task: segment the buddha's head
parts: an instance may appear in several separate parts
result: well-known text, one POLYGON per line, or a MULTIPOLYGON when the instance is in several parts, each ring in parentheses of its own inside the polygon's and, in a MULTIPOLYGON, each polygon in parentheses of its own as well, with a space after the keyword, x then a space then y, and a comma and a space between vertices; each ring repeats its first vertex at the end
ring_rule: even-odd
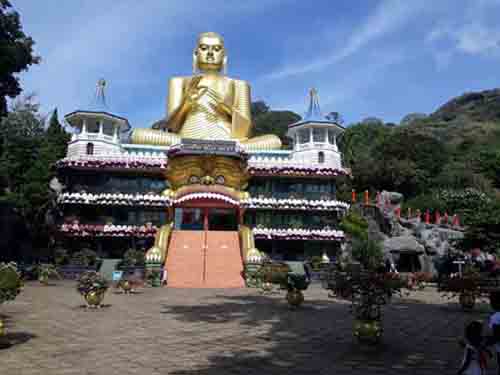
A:
POLYGON ((193 71, 210 72, 216 72, 225 71, 227 63, 227 57, 225 53, 223 37, 218 34, 213 32, 206 32, 199 34, 197 46, 193 54, 193 71))

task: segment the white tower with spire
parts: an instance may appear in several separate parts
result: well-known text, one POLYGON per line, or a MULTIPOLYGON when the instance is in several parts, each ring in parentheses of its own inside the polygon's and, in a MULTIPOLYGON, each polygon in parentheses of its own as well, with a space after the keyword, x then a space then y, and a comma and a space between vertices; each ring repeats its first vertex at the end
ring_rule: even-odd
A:
POLYGON ((130 127, 128 120, 122 117, 112 114, 107 107, 105 94, 106 82, 104 79, 99 79, 96 86, 96 93, 93 101, 87 110, 77 110, 65 115, 66 122, 72 126, 75 131, 68 145, 67 157, 98 156, 111 156, 121 154, 122 150, 120 139, 120 133, 128 131, 130 127))
POLYGON ((299 164, 312 166, 320 168, 327 168, 342 169, 341 156, 337 144, 337 138, 345 129, 338 123, 327 118, 321 113, 317 91, 314 88, 309 91, 309 107, 302 120, 288 126, 287 136, 293 140, 293 150, 291 158, 299 164))

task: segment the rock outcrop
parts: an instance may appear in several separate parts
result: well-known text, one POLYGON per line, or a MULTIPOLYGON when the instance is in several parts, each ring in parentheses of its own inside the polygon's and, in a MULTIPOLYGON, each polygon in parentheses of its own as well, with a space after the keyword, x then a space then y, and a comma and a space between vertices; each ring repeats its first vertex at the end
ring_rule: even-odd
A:
POLYGON ((419 219, 415 218, 409 220, 397 217, 396 213, 400 206, 403 198, 402 194, 383 191, 381 195, 381 207, 372 206, 356 207, 369 223, 368 231, 370 239, 382 242, 384 257, 397 265, 419 269, 425 272, 436 273, 435 263, 437 259, 454 250, 454 240, 464 238, 462 229, 451 228, 448 226, 422 223, 419 219))

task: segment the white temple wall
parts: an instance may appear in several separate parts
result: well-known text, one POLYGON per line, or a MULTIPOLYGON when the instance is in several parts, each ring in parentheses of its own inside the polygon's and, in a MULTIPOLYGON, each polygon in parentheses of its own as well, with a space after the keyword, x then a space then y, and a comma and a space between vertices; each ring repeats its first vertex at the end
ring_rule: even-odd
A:
POLYGON ((291 160, 292 161, 302 165, 326 168, 330 168, 341 169, 342 167, 341 160, 341 156, 339 152, 328 150, 314 149, 316 150, 311 150, 297 151, 292 153, 291 160), (320 153, 322 153, 324 158, 322 163, 320 161, 320 153))
POLYGON ((114 144, 105 142, 98 140, 94 140, 90 139, 85 141, 81 140, 70 142, 68 145, 67 157, 72 158, 91 156, 114 156, 122 154, 122 150, 119 144, 114 144), (87 152, 88 148, 88 144, 92 144, 93 146, 92 155, 87 152))

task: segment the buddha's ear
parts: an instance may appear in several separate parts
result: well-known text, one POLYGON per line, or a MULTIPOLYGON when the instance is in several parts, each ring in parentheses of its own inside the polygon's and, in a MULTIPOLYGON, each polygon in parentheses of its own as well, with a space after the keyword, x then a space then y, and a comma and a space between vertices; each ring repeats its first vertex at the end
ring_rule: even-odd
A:
POLYGON ((194 75, 195 74, 198 72, 198 55, 196 49, 193 53, 192 71, 194 75))

